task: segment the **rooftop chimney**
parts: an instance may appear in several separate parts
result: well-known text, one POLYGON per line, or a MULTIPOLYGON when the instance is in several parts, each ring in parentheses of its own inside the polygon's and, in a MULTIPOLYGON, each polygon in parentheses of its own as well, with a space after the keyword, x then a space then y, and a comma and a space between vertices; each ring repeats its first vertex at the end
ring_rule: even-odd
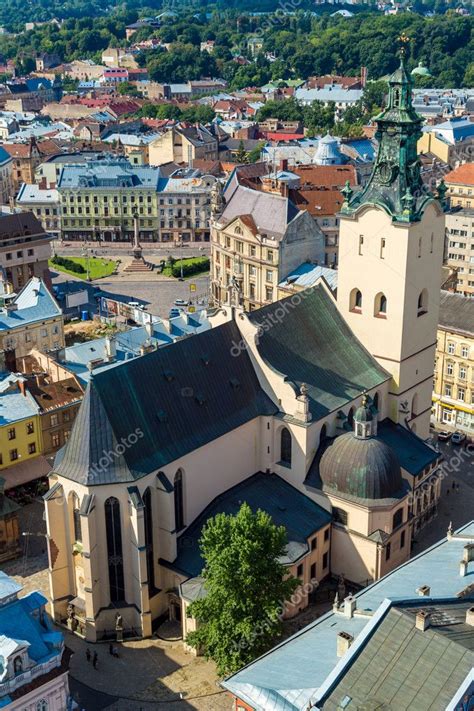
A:
POLYGON ((280 164, 280 170, 283 171, 287 171, 288 169, 288 159, 281 159, 280 164))
POLYGON ((423 585, 418 588, 416 592, 417 592, 419 596, 429 597, 430 595, 430 587, 427 585, 423 585))
POLYGON ((110 361, 114 360, 116 356, 116 341, 115 337, 111 336, 107 336, 105 339, 105 351, 107 360, 110 361))
POLYGON ((354 640, 353 636, 346 632, 342 631, 337 634, 337 656, 342 657, 348 650, 352 644, 354 640))
POLYGON ((344 616, 348 618, 352 618, 356 610, 357 605, 356 598, 350 593, 344 600, 344 616))
POLYGON ((424 631, 430 626, 430 614, 427 610, 422 610, 417 612, 415 620, 415 626, 417 630, 424 631))
POLYGON ((474 606, 471 606, 466 612, 466 624, 474 627, 474 606))

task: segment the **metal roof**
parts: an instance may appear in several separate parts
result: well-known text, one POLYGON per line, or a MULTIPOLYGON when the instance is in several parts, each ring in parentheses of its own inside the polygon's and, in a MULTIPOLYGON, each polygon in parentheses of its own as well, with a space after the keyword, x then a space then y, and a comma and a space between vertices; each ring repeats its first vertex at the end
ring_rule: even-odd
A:
POLYGON ((261 356, 270 366, 286 376, 286 380, 293 384, 298 393, 303 383, 307 384, 311 413, 315 419, 320 419, 358 397, 366 390, 371 390, 389 379, 389 375, 374 359, 353 334, 338 310, 335 302, 323 286, 317 286, 247 314, 250 321, 256 325, 271 324, 271 328, 263 328, 258 343, 258 349, 261 356))
POLYGON ((0 310, 0 331, 12 330, 16 328, 23 327, 34 322, 47 320, 61 315, 61 311, 54 298, 51 294, 42 280, 34 276, 11 302, 17 306, 16 310, 8 310, 4 309, 0 310))
POLYGON ((259 509, 269 514, 276 525, 285 527, 288 541, 285 555, 281 562, 286 565, 293 563, 308 551, 307 539, 314 533, 329 524, 333 518, 330 513, 274 473, 266 474, 259 472, 241 482, 214 499, 194 521, 178 539, 178 547, 177 558, 171 563, 170 567, 191 577, 199 576, 205 564, 201 556, 199 542, 204 527, 208 520, 220 513, 236 515, 245 501, 255 513, 259 509))
POLYGON ((474 334, 474 300, 470 298, 457 294, 445 291, 441 291, 440 301, 439 322, 439 328, 468 335, 471 338, 474 334))

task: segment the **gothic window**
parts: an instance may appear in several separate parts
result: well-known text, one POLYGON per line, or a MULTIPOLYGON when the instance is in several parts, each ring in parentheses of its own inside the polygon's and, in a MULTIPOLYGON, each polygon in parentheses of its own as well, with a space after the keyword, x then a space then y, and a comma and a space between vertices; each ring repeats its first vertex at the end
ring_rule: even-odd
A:
POLYGON ((144 514, 144 526, 146 553, 148 588, 150 596, 156 589, 155 580, 154 557, 153 534, 153 521, 152 498, 152 492, 150 488, 147 488, 143 496, 143 500, 145 509, 144 514))
POLYGON ((327 436, 327 428, 325 424, 324 424, 321 429, 320 436, 320 444, 323 443, 327 436))
POLYGON ((373 398, 373 406, 377 412, 380 410, 379 404, 380 400, 379 394, 380 393, 376 392, 373 398))
POLYGON ((354 409, 355 408, 351 407, 348 413, 348 423, 352 429, 353 426, 354 420, 354 409))
POLYGON ((361 312, 362 308, 362 295, 359 289, 356 288, 351 291, 350 300, 350 310, 356 312, 361 312))
POLYGON ((37 702, 36 709, 36 711, 48 711, 49 708, 48 701, 44 699, 41 699, 41 700, 37 702))
POLYGON ((104 507, 105 511, 106 535, 107 547, 108 565, 110 598, 112 602, 125 602, 124 572, 123 563, 122 539, 120 506, 119 501, 113 496, 106 500, 104 507))
POLYGON ((393 529, 395 529, 402 524, 403 520, 403 508, 401 508, 397 510, 393 516, 393 521, 392 525, 393 529))
POLYGON ((72 511, 73 519, 74 537, 74 541, 78 542, 82 542, 82 534, 80 512, 80 502, 79 498, 76 493, 72 493, 72 511))
POLYGON ((292 454, 292 441, 291 434, 287 428, 283 428, 281 431, 281 446, 280 459, 282 463, 288 466, 291 466, 292 454))
POLYGON ((418 397, 417 393, 415 393, 412 400, 411 413, 411 418, 416 417, 416 416, 418 412, 418 397))
POLYGON ((337 507, 333 507, 332 512, 334 521, 343 525, 348 525, 348 515, 347 511, 337 507))
POLYGON ((374 316, 385 316, 387 312, 387 300, 385 296, 381 291, 376 296, 374 302, 374 316))
POLYGON ((426 289, 423 289, 418 298, 417 311, 417 315, 420 316, 428 312, 428 293, 426 289))
POLYGON ((20 674, 22 673, 23 669, 23 663, 22 658, 19 656, 14 659, 14 671, 15 675, 20 674))
POLYGON ((177 470, 174 480, 174 498, 175 520, 175 527, 176 531, 180 531, 184 526, 184 500, 183 477, 183 472, 181 468, 177 470))

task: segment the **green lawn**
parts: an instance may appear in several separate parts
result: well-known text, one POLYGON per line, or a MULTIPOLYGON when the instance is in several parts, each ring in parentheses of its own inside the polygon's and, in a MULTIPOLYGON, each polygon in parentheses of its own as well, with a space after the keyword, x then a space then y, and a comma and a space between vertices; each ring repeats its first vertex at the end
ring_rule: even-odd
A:
POLYGON ((61 265, 56 264, 51 260, 49 260, 49 265, 51 269, 66 273, 84 280, 87 280, 87 262, 89 262, 89 275, 91 280, 97 279, 111 275, 116 270, 117 264, 115 261, 102 258, 91 257, 88 259, 84 257, 69 257, 68 255, 67 259, 83 266, 86 271, 79 273, 77 273, 68 269, 61 265))
POLYGON ((161 273, 167 276, 173 276, 179 278, 181 263, 183 264, 183 276, 186 278, 191 278, 209 272, 209 258, 207 257, 202 256, 198 257, 186 258, 181 260, 176 259, 172 267, 167 263, 161 273), (188 272, 192 270, 192 274, 188 272))

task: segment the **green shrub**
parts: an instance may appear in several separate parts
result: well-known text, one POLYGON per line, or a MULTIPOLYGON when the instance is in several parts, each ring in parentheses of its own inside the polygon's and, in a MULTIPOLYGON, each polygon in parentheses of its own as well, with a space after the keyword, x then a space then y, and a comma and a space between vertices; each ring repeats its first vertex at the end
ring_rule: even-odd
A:
POLYGON ((82 274, 86 272, 86 270, 83 265, 77 263, 70 259, 56 255, 51 259, 52 263, 65 268, 75 273, 82 274))
POLYGON ((208 257, 203 257, 187 262, 183 260, 182 269, 179 261, 172 265, 171 273, 174 278, 180 278, 182 273, 183 277, 203 272, 208 271, 210 267, 210 261, 208 257))

